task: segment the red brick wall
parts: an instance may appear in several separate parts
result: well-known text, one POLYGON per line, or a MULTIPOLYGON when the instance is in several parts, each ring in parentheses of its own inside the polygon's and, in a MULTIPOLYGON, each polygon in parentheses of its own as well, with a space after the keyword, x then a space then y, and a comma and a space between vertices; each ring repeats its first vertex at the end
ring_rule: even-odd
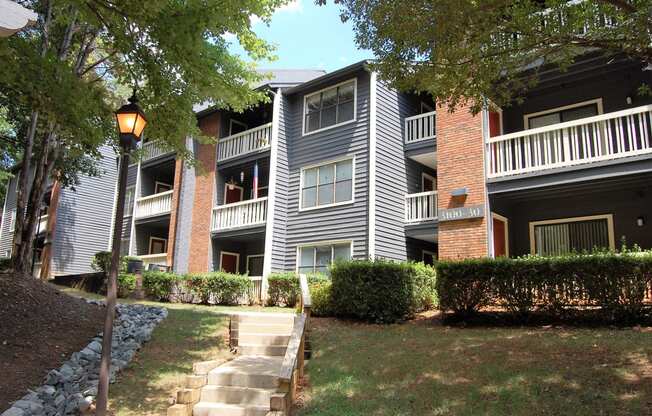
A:
MULTIPOLYGON (((214 182, 216 163, 216 144, 200 144, 196 156, 198 164, 195 169, 196 174, 191 226, 189 262, 188 268, 189 272, 206 272, 209 268, 211 245, 210 232, 211 220, 214 197, 214 182)), ((200 120, 199 127, 206 135, 218 137, 220 117, 218 113, 214 113, 200 120)))
MULTIPOLYGON (((468 107, 458 107, 452 114, 447 107, 438 108, 436 126, 437 144, 438 210, 481 205, 485 205, 484 149, 482 131, 482 119, 481 114, 474 116, 470 113, 468 107), (451 197, 451 190, 467 187, 467 197, 451 197)), ((488 255, 488 242, 486 216, 483 218, 439 222, 439 257, 443 259, 482 257, 488 255)))
POLYGON ((176 238, 176 234, 179 204, 179 197, 180 197, 183 163, 183 159, 176 159, 175 164, 174 181, 171 205, 171 212, 168 236, 167 255, 167 266, 173 266, 174 258, 174 253, 176 238))

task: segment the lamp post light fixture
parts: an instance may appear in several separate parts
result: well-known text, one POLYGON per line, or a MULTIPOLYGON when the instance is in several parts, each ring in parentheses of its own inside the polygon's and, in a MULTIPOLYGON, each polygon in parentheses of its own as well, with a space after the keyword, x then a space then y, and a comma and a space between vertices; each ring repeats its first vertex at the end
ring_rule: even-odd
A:
POLYGON ((117 297, 117 278, 120 261, 121 246, 126 186, 130 154, 140 140, 147 121, 146 117, 137 103, 135 89, 132 96, 128 101, 130 101, 115 112, 116 120, 120 137, 121 155, 115 212, 113 228, 111 261, 108 279, 105 322, 102 343, 102 349, 96 410, 96 416, 105 416, 107 412, 111 357, 111 350, 113 327, 117 297))

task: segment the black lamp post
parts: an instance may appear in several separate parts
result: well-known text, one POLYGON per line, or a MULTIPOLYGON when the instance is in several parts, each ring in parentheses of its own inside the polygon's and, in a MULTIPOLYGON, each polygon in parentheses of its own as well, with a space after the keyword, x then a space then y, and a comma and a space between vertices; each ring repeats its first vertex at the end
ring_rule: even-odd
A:
POLYGON ((121 245, 126 187, 130 153, 136 146, 147 123, 144 113, 138 105, 135 90, 129 102, 116 111, 116 119, 120 136, 121 152, 121 160, 119 168, 119 175, 115 216, 113 228, 111 265, 109 272, 106 305, 106 314, 104 326, 98 392, 96 410, 96 416, 105 416, 107 411, 111 355, 111 349, 113 326, 117 296, 117 278, 120 261, 121 245))

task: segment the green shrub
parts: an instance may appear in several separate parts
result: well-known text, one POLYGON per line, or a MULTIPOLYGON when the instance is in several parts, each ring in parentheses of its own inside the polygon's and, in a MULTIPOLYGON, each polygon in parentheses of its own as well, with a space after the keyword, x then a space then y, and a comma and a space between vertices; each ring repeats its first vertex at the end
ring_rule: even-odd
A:
POLYGON ((422 311, 432 309, 438 306, 438 298, 436 288, 436 269, 432 266, 426 265, 423 263, 411 263, 410 265, 413 269, 415 274, 414 289, 414 300, 413 311, 422 311))
POLYGON ((299 294, 300 294, 300 286, 298 276, 293 272, 277 272, 269 275, 268 280, 267 302, 269 306, 285 306, 292 307, 296 306, 299 294))
POLYGON ((429 297, 432 292, 426 289, 433 283, 423 284, 427 274, 433 278, 435 274, 426 273, 424 268, 418 274, 414 263, 398 263, 380 260, 374 261, 358 261, 338 262, 331 268, 331 300, 335 316, 352 318, 381 323, 390 323, 402 320, 413 316, 418 310, 423 309, 421 303, 424 299, 429 297))
POLYGON ((180 276, 174 273, 154 271, 145 271, 143 274, 143 288, 148 298, 159 301, 170 301, 171 295, 181 280, 180 276))
MULTIPOLYGON (((281 306, 294 307, 296 306, 301 292, 300 288, 299 277, 295 272, 277 272, 269 275, 268 280, 268 295, 267 302, 269 306, 281 306)), ((331 278, 321 273, 306 273, 308 283, 329 282, 331 278)))
POLYGON ((94 271, 103 273, 107 275, 110 268, 112 253, 109 251, 101 251, 96 253, 93 257, 91 261, 91 267, 94 271))
POLYGON ((312 304, 311 309, 312 315, 321 317, 332 316, 334 315, 334 309, 331 300, 331 291, 332 283, 328 280, 321 280, 311 283, 309 286, 312 304))
POLYGON ((617 320, 634 318, 641 315, 645 308, 644 301, 646 290, 650 290, 652 283, 652 253, 625 253, 599 252, 601 253, 547 257, 529 257, 514 259, 480 259, 439 262, 437 266, 437 290, 440 300, 441 309, 461 314, 471 314, 488 305, 499 305, 516 314, 524 316, 537 309, 546 311, 561 318, 571 306, 597 306, 608 318, 617 320))
POLYGON ((5 271, 10 269, 12 264, 11 262, 11 258, 0 258, 0 271, 5 271))
POLYGON ((245 275, 233 274, 222 272, 211 272, 213 273, 191 274, 186 276, 185 280, 191 292, 200 299, 201 303, 207 304, 211 303, 229 305, 235 305, 244 297, 248 294, 253 285, 249 277, 245 275))
POLYGON ((127 297, 135 290, 136 286, 136 277, 134 274, 120 273, 117 280, 117 289, 118 297, 123 298, 127 297))

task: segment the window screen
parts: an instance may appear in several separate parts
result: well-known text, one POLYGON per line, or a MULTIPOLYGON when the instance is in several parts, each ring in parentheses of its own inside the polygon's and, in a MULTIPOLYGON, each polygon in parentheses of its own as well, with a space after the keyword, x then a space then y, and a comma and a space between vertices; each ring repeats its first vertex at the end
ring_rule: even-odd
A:
POLYGON ((597 104, 593 103, 588 105, 572 108, 565 110, 549 113, 534 117, 528 117, 528 128, 537 128, 580 119, 593 116, 598 115, 598 109, 597 104))
POLYGON ((576 252, 590 251, 596 248, 609 248, 609 224, 607 218, 600 219, 551 224, 537 225, 534 228, 535 250, 536 255, 558 255, 576 252))
POLYGON ((304 133, 308 133, 354 119, 355 85, 355 81, 351 81, 305 97, 305 106, 304 133))

